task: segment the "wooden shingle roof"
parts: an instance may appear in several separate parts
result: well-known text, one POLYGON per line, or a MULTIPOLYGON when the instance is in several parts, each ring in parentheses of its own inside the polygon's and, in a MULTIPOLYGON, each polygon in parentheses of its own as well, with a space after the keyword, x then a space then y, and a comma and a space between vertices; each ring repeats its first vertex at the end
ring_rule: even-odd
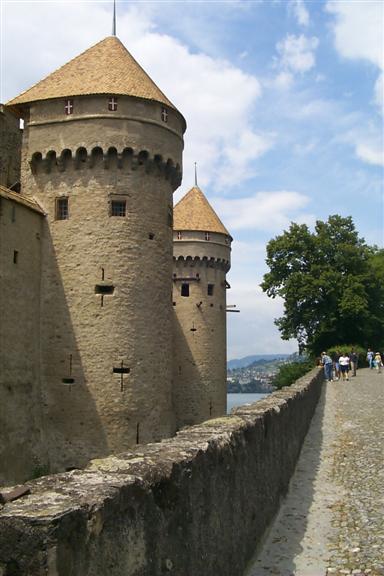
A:
POLYGON ((8 106, 16 106, 47 99, 87 95, 105 94, 120 95, 125 95, 157 101, 175 109, 175 107, 151 79, 116 36, 109 36, 70 61, 42 80, 7 103, 8 106))
POLYGON ((199 187, 195 186, 174 206, 174 223, 173 228, 177 231, 187 230, 194 231, 204 231, 220 233, 230 236, 228 232, 199 187))

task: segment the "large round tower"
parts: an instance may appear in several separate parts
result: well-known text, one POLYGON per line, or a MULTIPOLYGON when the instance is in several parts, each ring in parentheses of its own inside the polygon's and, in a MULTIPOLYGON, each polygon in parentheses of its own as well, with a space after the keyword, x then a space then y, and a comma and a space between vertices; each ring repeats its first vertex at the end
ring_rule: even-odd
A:
POLYGON ((89 458, 125 450, 135 444, 160 439, 173 433, 175 425, 172 403, 172 193, 180 184, 185 120, 114 35, 103 40, 9 103, 25 120, 22 175, 22 191, 34 196, 46 212, 46 224, 42 240, 41 361, 41 379, 51 470, 83 465, 89 458))
POLYGON ((197 423, 210 418, 225 414, 226 410, 226 291, 227 287, 226 274, 230 267, 231 236, 213 210, 199 187, 194 186, 174 208, 174 260, 173 283, 174 331, 174 401, 178 427, 197 423))

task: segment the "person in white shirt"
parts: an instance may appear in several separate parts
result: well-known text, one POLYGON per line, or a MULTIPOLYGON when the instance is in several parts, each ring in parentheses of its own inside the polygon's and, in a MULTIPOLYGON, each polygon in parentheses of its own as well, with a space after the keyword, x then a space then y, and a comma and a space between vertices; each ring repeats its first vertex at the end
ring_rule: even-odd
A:
POLYGON ((343 381, 347 380, 348 382, 349 378, 350 359, 349 356, 345 353, 344 353, 340 356, 339 361, 340 369, 343 381))

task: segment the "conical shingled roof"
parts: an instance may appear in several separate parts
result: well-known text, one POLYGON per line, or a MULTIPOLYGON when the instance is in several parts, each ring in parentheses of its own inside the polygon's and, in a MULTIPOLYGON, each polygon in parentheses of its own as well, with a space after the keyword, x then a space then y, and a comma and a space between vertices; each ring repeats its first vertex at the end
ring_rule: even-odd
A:
POLYGON ((174 206, 174 222, 173 229, 179 231, 186 230, 215 232, 231 236, 211 206, 203 193, 199 187, 195 186, 174 206))
POLYGON ((157 101, 175 109, 175 107, 168 99, 136 61, 117 37, 111 36, 106 38, 79 55, 21 94, 7 103, 8 106, 16 106, 36 101, 74 96, 102 94, 125 95, 157 101))

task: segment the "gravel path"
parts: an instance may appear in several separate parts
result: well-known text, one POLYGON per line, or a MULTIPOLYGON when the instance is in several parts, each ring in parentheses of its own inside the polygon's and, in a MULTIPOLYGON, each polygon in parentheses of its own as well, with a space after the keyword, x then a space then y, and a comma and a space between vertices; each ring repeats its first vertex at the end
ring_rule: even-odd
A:
POLYGON ((304 444, 288 494, 269 532, 244 576, 324 576, 353 574, 357 576, 384 576, 384 375, 368 369, 362 369, 348 382, 333 382, 325 385, 323 393, 304 444))

